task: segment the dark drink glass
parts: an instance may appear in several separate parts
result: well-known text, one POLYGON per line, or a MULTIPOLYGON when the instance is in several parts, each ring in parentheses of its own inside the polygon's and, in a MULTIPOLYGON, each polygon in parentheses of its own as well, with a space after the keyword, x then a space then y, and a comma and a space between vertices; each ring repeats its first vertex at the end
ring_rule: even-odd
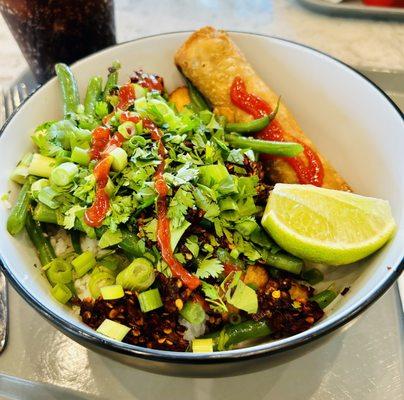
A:
POLYGON ((63 62, 69 64, 87 55, 116 43, 115 38, 114 8, 113 0, 0 0, 0 10, 31 69, 39 83, 43 83, 54 75, 54 63, 63 62))

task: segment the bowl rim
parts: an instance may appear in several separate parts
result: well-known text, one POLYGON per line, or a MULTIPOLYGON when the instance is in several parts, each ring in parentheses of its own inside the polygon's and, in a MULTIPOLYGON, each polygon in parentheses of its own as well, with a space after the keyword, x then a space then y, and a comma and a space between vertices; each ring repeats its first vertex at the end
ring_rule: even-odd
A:
MULTIPOLYGON (((274 354, 290 350, 319 338, 334 331, 352 320, 365 310, 388 290, 404 269, 404 258, 392 268, 390 274, 378 288, 365 297, 351 310, 347 310, 336 320, 320 328, 315 328, 287 338, 254 346, 238 349, 205 354, 201 353, 187 353, 150 349, 124 343, 101 337, 94 331, 88 332, 73 324, 49 309, 46 305, 41 304, 24 286, 17 278, 10 267, 5 261, 2 254, 0 254, 0 267, 14 288, 32 307, 60 330, 69 336, 81 341, 85 341, 88 345, 114 352, 160 362, 167 362, 184 364, 202 364, 225 363, 251 359, 274 354)), ((334 61, 350 70, 373 86, 393 107, 404 122, 404 115, 391 98, 377 85, 359 71, 342 61, 326 53, 307 45, 280 37, 247 31, 233 30, 227 30, 227 32, 249 36, 255 36, 290 44, 307 49, 334 61)), ((191 30, 181 30, 144 36, 113 45, 84 57, 71 65, 74 66, 103 52, 107 52, 111 49, 147 39, 195 32, 191 30)), ((54 77, 43 85, 38 87, 14 110, 0 130, 0 139, 10 122, 28 100, 50 82, 57 78, 54 77)))

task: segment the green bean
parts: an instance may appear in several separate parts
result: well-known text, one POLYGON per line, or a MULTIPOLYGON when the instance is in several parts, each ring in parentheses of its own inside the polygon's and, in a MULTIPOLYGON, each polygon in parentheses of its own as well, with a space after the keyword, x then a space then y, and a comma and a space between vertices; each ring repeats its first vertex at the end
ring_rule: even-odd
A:
POLYGON ((324 279, 324 276, 322 272, 316 268, 313 268, 302 272, 301 277, 303 280, 307 281, 310 285, 314 285, 320 282, 324 279))
POLYGON ((80 102, 78 88, 77 83, 71 70, 67 65, 62 63, 55 64, 55 70, 58 77, 62 92, 64 107, 64 113, 65 117, 70 113, 75 113, 80 102))
POLYGON ((265 116, 248 122, 230 123, 226 124, 225 128, 227 132, 246 133, 250 133, 257 132, 265 128, 269 123, 269 115, 265 115, 265 116))
POLYGON ((225 137, 228 142, 233 146, 239 148, 246 148, 251 149, 260 153, 269 154, 279 156, 289 157, 293 157, 297 155, 303 151, 303 147, 299 143, 291 142, 283 142, 269 141, 250 138, 247 138, 232 134, 226 134, 225 137))
POLYGON ((132 233, 127 230, 121 230, 123 239, 122 240, 118 245, 118 247, 122 249, 123 251, 131 256, 136 257, 141 257, 144 255, 144 251, 145 251, 143 242, 140 242, 136 235, 132 233))
POLYGON ((120 65, 118 62, 114 62, 112 66, 112 67, 109 68, 109 72, 106 84, 104 88, 103 95, 103 100, 105 101, 110 93, 111 89, 117 85, 118 81, 118 71, 120 67, 120 65))
POLYGON ((248 122, 230 123, 226 124, 225 128, 227 132, 246 133, 250 133, 257 132, 265 128, 273 121, 277 114, 279 109, 280 103, 280 97, 279 97, 274 111, 269 114, 257 119, 248 122))
POLYGON ((271 330, 265 321, 260 321, 248 320, 235 325, 227 325, 220 331, 218 331, 205 335, 204 338, 212 338, 214 343, 214 350, 225 350, 236 344, 249 340, 265 337, 271 334, 271 330))
POLYGON ((34 220, 30 211, 29 211, 26 218, 25 227, 29 237, 37 250, 40 261, 43 266, 47 264, 56 258, 55 252, 48 238, 44 234, 43 230, 39 222, 34 220))
POLYGON ((82 250, 80 241, 81 235, 80 231, 79 231, 72 229, 70 232, 71 241, 75 252, 78 254, 82 254, 82 250))
POLYGON ((319 307, 323 309, 329 305, 337 296, 337 293, 331 290, 327 289, 311 297, 309 300, 318 303, 319 307))
POLYGON ((269 252, 265 252, 263 256, 265 262, 271 266, 279 269, 287 271, 293 274, 299 275, 303 267, 303 261, 300 259, 294 256, 280 252, 273 254, 269 252))
POLYGON ((16 202, 8 218, 7 223, 7 230, 11 235, 15 235, 19 233, 24 227, 31 200, 30 190, 32 183, 34 179, 31 176, 24 184, 19 194, 16 202))
POLYGON ((190 80, 186 79, 186 81, 192 105, 195 111, 198 112, 205 110, 209 110, 210 108, 207 102, 203 96, 196 88, 191 82, 190 80))
POLYGON ((100 99, 102 92, 102 78, 98 76, 91 78, 88 85, 86 94, 84 102, 84 107, 86 115, 87 114, 94 115, 96 102, 100 99))

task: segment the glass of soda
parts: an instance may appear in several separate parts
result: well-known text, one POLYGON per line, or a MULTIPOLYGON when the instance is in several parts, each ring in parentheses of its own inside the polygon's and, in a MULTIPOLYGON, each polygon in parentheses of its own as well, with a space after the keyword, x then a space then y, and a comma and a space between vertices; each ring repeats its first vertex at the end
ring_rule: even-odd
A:
POLYGON ((43 83, 54 75, 54 64, 60 62, 70 64, 87 55, 116 43, 115 34, 114 9, 113 0, 0 0, 0 10, 31 69, 38 82, 43 83))

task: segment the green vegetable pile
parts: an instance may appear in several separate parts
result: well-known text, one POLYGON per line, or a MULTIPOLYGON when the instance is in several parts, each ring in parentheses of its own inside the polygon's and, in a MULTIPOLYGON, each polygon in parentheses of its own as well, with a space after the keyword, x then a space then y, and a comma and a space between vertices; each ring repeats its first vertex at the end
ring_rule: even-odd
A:
MULTIPOLYGON (((255 288, 244 283, 240 276, 248 265, 259 263, 299 275, 303 264, 301 260, 282 251, 265 232, 259 222, 265 205, 268 187, 257 170, 257 151, 281 155, 295 155, 301 150, 298 144, 265 142, 238 135, 260 129, 274 117, 259 120, 251 127, 234 124, 227 126, 223 118, 215 116, 195 94, 194 101, 180 112, 169 101, 166 93, 148 89, 137 83, 132 83, 136 98, 125 111, 119 109, 120 93, 117 82, 119 65, 114 63, 104 88, 100 76, 90 79, 84 103, 80 104, 76 81, 68 67, 60 63, 56 68, 64 100, 64 116, 62 120, 48 121, 36 128, 31 137, 37 152, 25 155, 10 178, 23 186, 9 218, 7 227, 11 235, 16 235, 25 227, 38 253, 44 272, 52 287, 52 293, 59 302, 66 303, 76 297, 78 285, 85 285, 93 298, 116 299, 124 296, 124 290, 137 291, 141 310, 145 313, 163 306, 158 289, 153 286, 157 272, 171 277, 170 267, 162 258, 157 239, 158 215, 156 208, 157 195, 153 178, 161 161, 158 146, 142 123, 146 118, 159 127, 167 154, 163 176, 169 188, 167 215, 170 221, 171 247, 175 257, 186 269, 201 280, 201 288, 206 301, 215 312, 227 312, 229 304, 250 315, 258 311, 258 300, 255 288), (107 127, 112 134, 119 133, 124 138, 123 145, 111 151, 112 166, 105 189, 111 202, 100 227, 90 227, 85 220, 85 212, 94 203, 96 192, 94 168, 98 161, 92 160, 93 130, 101 125, 107 127), (47 234, 51 226, 57 226, 69 233, 74 250, 57 257, 47 234), (98 251, 81 251, 83 236, 97 240, 98 251), (226 275, 225 270, 228 265, 235 267, 233 272, 226 275), (131 123, 127 116, 140 120, 131 123)), ((180 314, 190 322, 202 323, 206 313, 195 303, 186 303, 180 314)), ((260 335, 270 330, 260 325, 260 335)), ((112 323, 99 331, 110 331, 112 323)))

